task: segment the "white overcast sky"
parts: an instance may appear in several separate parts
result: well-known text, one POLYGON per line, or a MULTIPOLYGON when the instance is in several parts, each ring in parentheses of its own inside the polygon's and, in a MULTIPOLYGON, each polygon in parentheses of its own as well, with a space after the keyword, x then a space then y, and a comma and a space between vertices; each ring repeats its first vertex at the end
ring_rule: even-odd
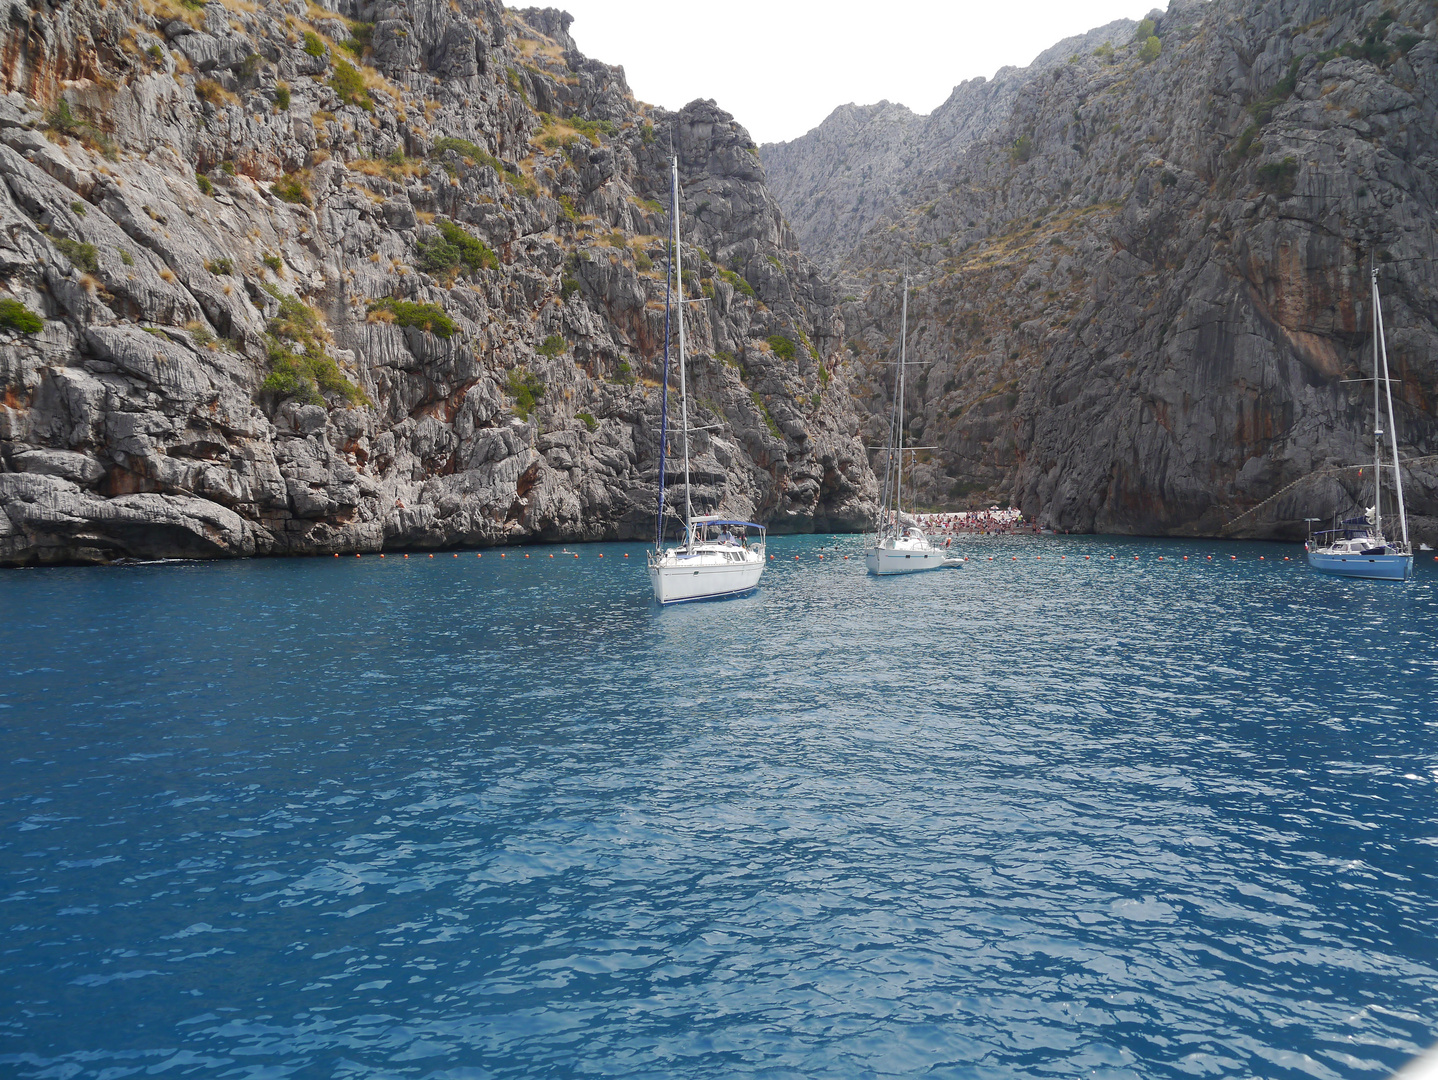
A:
POLYGON ((1153 7, 1167 8, 1166 0, 882 0, 815 2, 811 0, 722 0, 706 3, 647 0, 527 0, 567 9, 575 19, 570 31, 582 52, 594 59, 624 66, 631 89, 640 100, 674 110, 697 98, 711 98, 734 115, 759 143, 793 139, 817 125, 839 104, 889 100, 926 114, 943 102, 956 83, 1009 65, 1024 66, 1053 43, 1120 18, 1142 19, 1153 7))

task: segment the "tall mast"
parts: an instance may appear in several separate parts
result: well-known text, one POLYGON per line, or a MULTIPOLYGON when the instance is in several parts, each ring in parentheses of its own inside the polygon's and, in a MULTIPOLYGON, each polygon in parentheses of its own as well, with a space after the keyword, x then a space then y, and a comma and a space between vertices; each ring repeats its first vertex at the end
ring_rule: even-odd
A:
POLYGON ((895 510, 895 534, 899 534, 899 517, 902 511, 903 439, 903 416, 904 384, 906 353, 906 334, 908 278, 905 274, 903 281, 904 294, 901 309, 901 341, 897 398, 898 436, 896 443, 898 457, 895 510))
POLYGON ((1381 412, 1381 400, 1379 395, 1381 336, 1377 279, 1378 273, 1375 265, 1371 270, 1371 278, 1373 313, 1372 319, 1374 360, 1373 364, 1375 388, 1374 399, 1374 474, 1375 490, 1374 529, 1377 536, 1382 536, 1381 486, 1382 464, 1382 446, 1383 428, 1381 412))
POLYGON ((674 210, 672 215, 673 229, 675 286, 679 296, 678 331, 678 362, 680 382, 681 421, 684 455, 686 547, 692 539, 692 517, 689 452, 689 432, 687 420, 687 406, 684 305, 685 301, 682 274, 682 249, 680 237, 680 217, 677 155, 671 158, 671 197, 674 210))
MULTIPOLYGON (((664 514, 666 497, 667 431, 668 384, 671 333, 670 320, 672 289, 673 248, 671 244, 666 274, 663 388, 662 392, 658 506, 656 534, 656 551, 662 551, 664 531, 664 514)), ((674 201, 671 197, 671 221, 678 210, 674 201)))
POLYGON ((1381 312, 1377 280, 1377 271, 1374 267, 1373 274, 1374 306, 1378 332, 1375 361, 1381 352, 1383 385, 1387 406, 1388 428, 1393 461, 1394 481, 1403 544, 1406 550, 1409 544, 1408 530, 1403 492, 1395 421, 1392 401, 1384 327, 1381 312))

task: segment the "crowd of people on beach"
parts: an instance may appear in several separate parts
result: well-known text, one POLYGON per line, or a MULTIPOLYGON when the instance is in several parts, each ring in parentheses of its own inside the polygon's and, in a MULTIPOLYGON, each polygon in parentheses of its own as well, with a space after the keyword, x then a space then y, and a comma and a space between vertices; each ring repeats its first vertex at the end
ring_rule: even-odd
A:
POLYGON ((941 535, 969 534, 1006 535, 1039 531, 1037 524, 1025 522, 1022 512, 1013 508, 1003 509, 991 507, 986 510, 958 512, 919 514, 915 515, 920 525, 927 533, 941 535))

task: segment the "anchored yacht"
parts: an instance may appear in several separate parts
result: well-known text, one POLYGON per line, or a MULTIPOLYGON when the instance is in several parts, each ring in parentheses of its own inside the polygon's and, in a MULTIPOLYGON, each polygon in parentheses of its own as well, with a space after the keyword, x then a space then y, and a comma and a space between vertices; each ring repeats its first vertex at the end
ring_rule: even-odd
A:
POLYGON ((1414 564, 1413 549, 1409 538, 1378 283, 1378 269, 1371 270, 1374 354, 1374 503, 1363 516, 1345 519, 1334 528, 1312 533, 1305 545, 1309 565, 1324 573, 1357 578, 1403 581, 1412 577, 1414 564), (1389 468, 1392 472, 1394 497, 1401 539, 1391 540, 1386 537, 1383 526, 1383 474, 1389 468), (1384 401, 1391 465, 1384 462, 1384 401))
MULTIPOLYGON (((905 276, 902 308, 900 350, 894 407, 883 490, 873 529, 865 544, 865 560, 868 572, 879 577, 961 565, 958 559, 947 559, 944 550, 933 546, 915 519, 905 516, 902 510, 904 435, 903 411, 906 356, 908 280, 905 276)), ((919 449, 934 449, 909 447, 911 453, 919 449)))
POLYGON ((682 251, 680 243, 677 157, 671 160, 672 259, 666 285, 665 365, 661 417, 659 486, 655 549, 648 556, 648 569, 656 600, 663 604, 737 596, 751 591, 757 587, 765 566, 765 527, 756 523, 726 518, 721 515, 693 516, 690 494, 689 431, 687 412, 685 333, 682 296, 682 251), (664 549, 668 427, 668 371, 671 311, 671 299, 677 283, 679 287, 677 330, 681 436, 684 466, 684 539, 680 546, 664 549))

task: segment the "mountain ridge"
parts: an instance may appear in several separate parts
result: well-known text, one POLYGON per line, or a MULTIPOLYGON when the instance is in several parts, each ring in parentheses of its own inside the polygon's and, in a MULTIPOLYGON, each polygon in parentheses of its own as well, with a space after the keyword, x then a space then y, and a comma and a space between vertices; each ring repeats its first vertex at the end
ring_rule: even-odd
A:
POLYGON ((344 0, 327 8, 297 0, 90 0, 34 11, 12 0, 0 29, 0 281, 0 564, 317 553, 651 536, 655 516, 669 145, 680 157, 691 356, 695 507, 765 520, 775 532, 858 528, 871 511, 874 485, 838 352, 843 337, 839 296, 798 249, 767 189, 752 139, 728 114, 703 101, 672 113, 635 102, 619 69, 581 55, 568 35, 569 15, 551 8, 511 11, 495 0, 344 0))
POLYGON ((1077 531, 1297 539, 1307 517, 1325 518, 1371 503, 1370 397, 1356 381, 1372 375, 1367 265, 1374 258, 1383 288, 1409 509, 1416 538, 1438 543, 1438 429, 1432 405, 1438 385, 1434 263, 1438 129, 1438 24, 1429 5, 1247 0, 1173 0, 1148 39, 1051 67, 1019 90, 1008 117, 867 230, 840 268, 856 297, 844 307, 855 373, 867 373, 865 411, 879 418, 892 397, 887 367, 898 333, 898 279, 912 274, 910 356, 920 364, 909 403, 910 435, 942 448, 914 470, 922 501, 959 507, 1011 500, 1044 525, 1077 531))
POLYGON ((839 105, 821 124, 793 141, 760 145, 770 187, 793 227, 803 249, 830 273, 837 273, 861 235, 935 171, 1005 119, 1020 88, 1041 71, 1074 55, 1131 36, 1136 23, 1124 18, 1065 39, 1042 51, 1027 67, 1003 66, 991 79, 981 76, 958 83, 943 103, 928 114, 918 114, 901 104, 883 101, 868 106, 839 105))

